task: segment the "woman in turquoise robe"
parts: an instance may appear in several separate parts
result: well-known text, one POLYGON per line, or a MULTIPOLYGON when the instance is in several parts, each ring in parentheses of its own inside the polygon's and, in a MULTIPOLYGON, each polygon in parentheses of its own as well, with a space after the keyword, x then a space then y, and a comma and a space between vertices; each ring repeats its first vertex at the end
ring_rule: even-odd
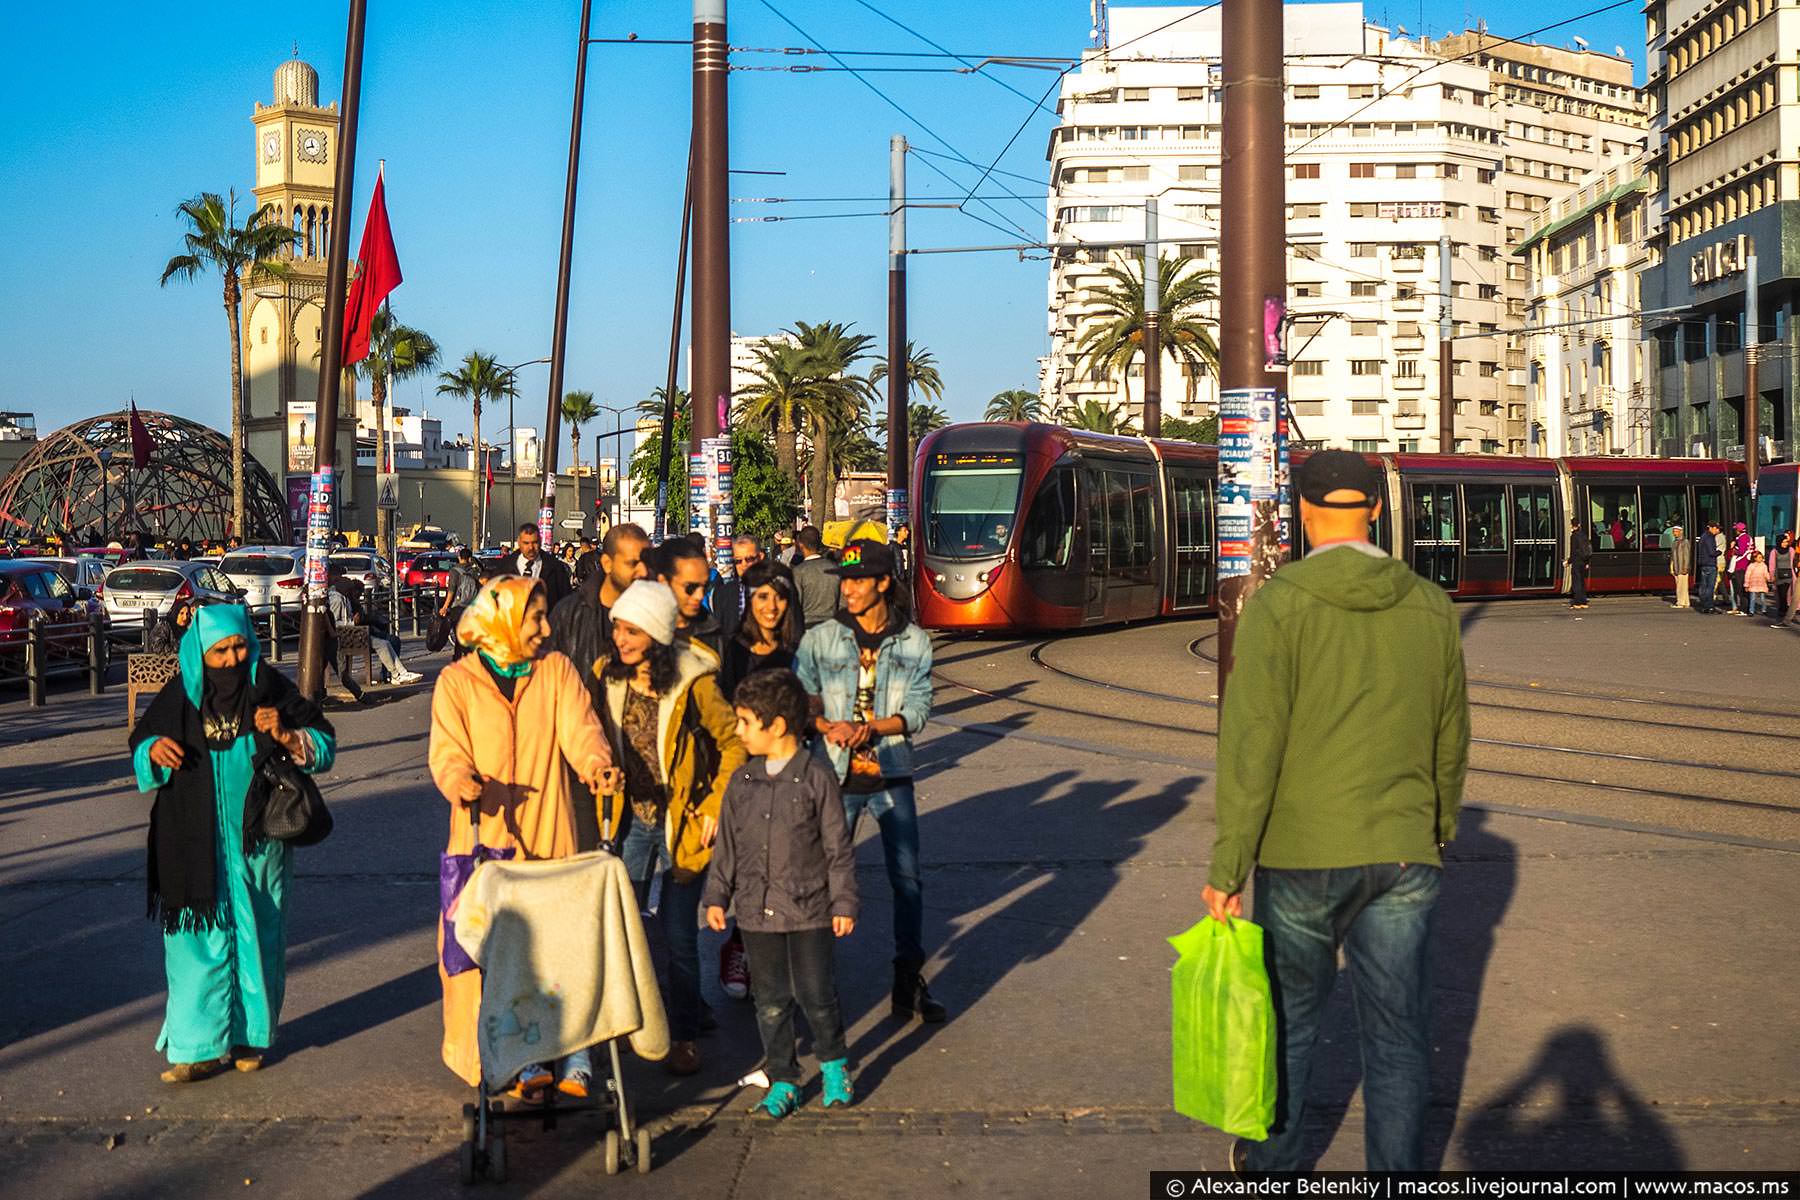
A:
POLYGON ((279 671, 261 661, 259 642, 241 605, 212 605, 199 608, 177 648, 180 673, 163 688, 132 733, 133 763, 140 791, 157 791, 149 835, 149 910, 163 925, 168 1001, 157 1047, 170 1061, 164 1082, 191 1082, 235 1064, 239 1070, 257 1070, 273 1041, 285 989, 285 902, 293 871, 289 845, 268 838, 246 845, 245 808, 258 752, 278 743, 305 772, 327 771, 335 755, 335 733, 322 715, 279 671))

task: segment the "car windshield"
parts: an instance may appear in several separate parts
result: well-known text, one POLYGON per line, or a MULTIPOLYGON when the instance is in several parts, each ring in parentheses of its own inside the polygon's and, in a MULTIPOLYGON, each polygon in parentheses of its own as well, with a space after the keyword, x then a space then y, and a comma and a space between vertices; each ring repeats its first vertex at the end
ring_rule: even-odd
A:
POLYGON ((338 564, 347 570, 361 570, 365 571, 373 569, 372 559, 366 555, 331 555, 329 561, 334 564, 338 564))
POLYGON ((266 577, 291 574, 296 566, 292 557, 260 554, 243 554, 226 557, 219 565, 219 570, 228 575, 266 577))
POLYGON ((1023 472, 1022 456, 1016 453, 938 453, 926 473, 924 507, 925 545, 928 554, 951 558, 989 557, 1005 551, 1017 509, 1023 472))
POLYGON ((173 591, 181 586, 183 579, 181 575, 171 570, 148 568, 124 568, 113 571, 106 579, 106 586, 113 591, 137 591, 152 592, 173 591))

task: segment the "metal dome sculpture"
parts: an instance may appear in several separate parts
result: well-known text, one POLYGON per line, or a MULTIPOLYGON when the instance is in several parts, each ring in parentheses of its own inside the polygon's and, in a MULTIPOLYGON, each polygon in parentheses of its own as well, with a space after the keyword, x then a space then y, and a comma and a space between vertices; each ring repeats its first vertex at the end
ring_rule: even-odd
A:
MULTIPOLYGON (((135 529, 157 538, 224 539, 231 531, 231 448, 226 436, 201 424, 171 414, 139 410, 153 444, 148 467, 134 467, 129 410, 86 419, 48 435, 0 481, 0 536, 39 537, 54 534, 65 541, 120 538, 135 529)), ((246 542, 286 543, 290 538, 285 502, 271 477, 254 458, 245 455, 246 542)))

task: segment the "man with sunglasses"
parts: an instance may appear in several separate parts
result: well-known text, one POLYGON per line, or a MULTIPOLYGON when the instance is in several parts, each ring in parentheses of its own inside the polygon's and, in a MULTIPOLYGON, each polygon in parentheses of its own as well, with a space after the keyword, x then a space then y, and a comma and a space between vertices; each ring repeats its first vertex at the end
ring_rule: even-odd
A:
POLYGON ((659 565, 677 602, 676 644, 687 645, 710 657, 715 666, 722 662, 723 644, 720 621, 706 607, 707 590, 711 576, 711 566, 705 553, 687 537, 672 537, 659 546, 659 565))
POLYGON ((1424 1129, 1430 1090, 1428 941, 1442 874, 1441 849, 1455 834, 1471 739, 1460 626, 1444 592, 1368 541, 1369 526, 1381 510, 1382 475, 1357 453, 1329 449, 1311 455, 1294 475, 1310 552, 1283 567, 1245 604, 1237 627, 1234 668, 1224 691, 1216 782, 1216 836, 1203 899, 1212 917, 1224 922, 1243 916, 1242 892, 1255 872, 1255 920, 1264 927, 1276 1012, 1282 1088, 1269 1139, 1233 1147, 1231 1165, 1257 1172, 1305 1170, 1304 1120, 1313 1053, 1343 950, 1354 985, 1363 1077, 1366 1170, 1424 1170, 1424 1129))
POLYGON ((748 605, 748 597, 744 592, 741 581, 751 568, 762 562, 765 556, 758 538, 747 535, 740 535, 734 539, 731 549, 733 570, 730 576, 719 581, 714 588, 711 608, 720 626, 721 643, 728 643, 735 634, 748 605))

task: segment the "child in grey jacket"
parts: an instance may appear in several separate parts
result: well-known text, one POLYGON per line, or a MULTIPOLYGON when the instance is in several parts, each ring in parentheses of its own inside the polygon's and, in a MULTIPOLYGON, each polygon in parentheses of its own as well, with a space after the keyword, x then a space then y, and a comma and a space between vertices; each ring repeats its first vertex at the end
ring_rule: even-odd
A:
POLYGON ((801 1102, 793 1020, 796 1006, 805 1012, 820 1063, 824 1106, 849 1105, 853 1095, 833 968, 833 939, 853 932, 858 908, 852 844, 835 770, 800 747, 798 734, 806 728, 809 698, 794 672, 778 669, 758 672, 742 680, 734 697, 738 735, 753 757, 731 778, 724 796, 717 839, 702 898, 708 927, 724 932, 727 906, 734 909, 750 963, 751 985, 771 1088, 758 1107, 777 1120, 790 1114, 801 1102))

